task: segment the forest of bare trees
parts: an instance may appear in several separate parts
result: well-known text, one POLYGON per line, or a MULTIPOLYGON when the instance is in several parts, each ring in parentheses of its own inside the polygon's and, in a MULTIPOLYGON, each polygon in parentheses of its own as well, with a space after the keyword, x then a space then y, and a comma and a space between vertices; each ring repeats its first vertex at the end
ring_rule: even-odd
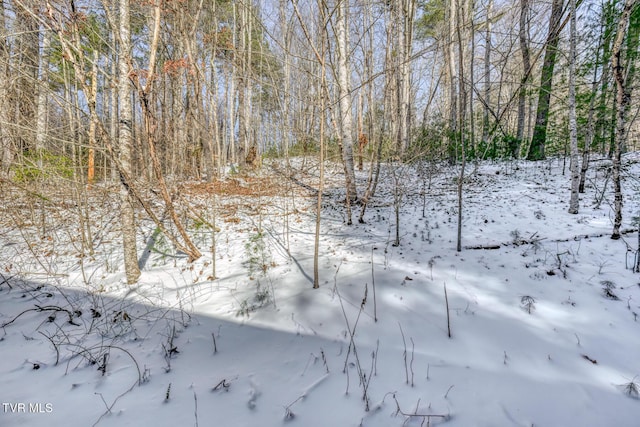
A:
MULTIPOLYGON (((374 196, 380 162, 393 162, 397 187, 402 185, 401 165, 419 162, 440 163, 459 172, 458 189, 461 197, 465 175, 473 173, 467 162, 565 157, 570 160, 571 213, 578 213, 577 193, 583 190, 590 159, 610 159, 617 212, 612 237, 619 237, 623 196, 620 189, 621 155, 639 149, 636 94, 640 23, 639 0, 522 0, 515 2, 496 0, 242 0, 2 0, 0 14, 0 171, 1 187, 33 197, 34 204, 44 203, 55 190, 69 189, 83 242, 91 242, 89 194, 103 184, 117 189, 128 283, 138 280, 135 211, 143 212, 179 250, 196 260, 202 251, 192 240, 180 196, 181 182, 218 180, 241 171, 259 171, 267 160, 312 157, 341 164, 344 172, 345 207, 350 224, 353 209, 360 207, 362 222, 367 202, 374 196), (358 184, 354 173, 365 166, 370 172, 366 186, 358 184)), ((319 174, 318 215, 321 207, 323 174, 319 174)))

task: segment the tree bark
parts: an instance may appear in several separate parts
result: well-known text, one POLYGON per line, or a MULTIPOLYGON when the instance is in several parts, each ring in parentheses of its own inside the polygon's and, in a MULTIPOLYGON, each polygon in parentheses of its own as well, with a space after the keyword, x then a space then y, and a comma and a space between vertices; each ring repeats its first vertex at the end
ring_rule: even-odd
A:
POLYGON ((152 38, 149 50, 149 62, 145 86, 141 85, 138 75, 132 76, 137 88, 144 120, 146 137, 153 170, 168 214, 174 224, 184 243, 178 248, 187 254, 190 262, 199 258, 203 255, 193 243, 177 214, 171 197, 168 191, 157 152, 155 138, 156 140, 157 122, 150 100, 151 89, 154 81, 155 71, 155 65, 159 39, 161 11, 160 4, 154 5, 154 24, 152 38))
POLYGON ((17 65, 13 70, 17 71, 16 94, 14 101, 17 105, 17 115, 13 121, 17 126, 18 130, 15 134, 17 143, 17 151, 35 150, 35 135, 33 131, 37 113, 37 97, 33 95, 38 93, 37 85, 38 81, 39 55, 39 24, 34 16, 34 12, 28 8, 29 5, 25 2, 15 3, 16 38, 16 49, 17 65))
POLYGON ((570 42, 569 65, 569 120, 570 142, 570 156, 571 193, 568 212, 571 214, 577 214, 579 210, 579 188, 580 180, 579 157, 577 129, 576 106, 576 0, 569 0, 570 8, 570 42))
POLYGON ((36 118, 36 127, 35 148, 36 152, 44 151, 47 137, 48 98, 49 96, 49 60, 51 36, 49 30, 45 28, 41 28, 42 38, 42 51, 39 57, 39 74, 37 91, 36 118))
POLYGON ((461 155, 461 163, 457 186, 457 244, 456 249, 459 253, 462 249, 463 187, 465 175, 466 159, 466 146, 465 123, 467 95, 467 89, 465 80, 461 77, 465 75, 464 67, 466 62, 464 45, 466 41, 466 32, 468 15, 471 11, 470 0, 453 0, 456 4, 456 8, 458 12, 455 24, 455 31, 458 47, 458 74, 460 78, 458 80, 458 118, 459 122, 458 126, 461 155))
MULTIPOLYGON (((484 89, 482 138, 482 142, 486 148, 489 144, 489 110, 491 103, 491 21, 491 15, 493 8, 493 0, 489 0, 486 10, 485 30, 484 63, 484 89)), ((526 2, 528 0, 522 0, 526 2)))
POLYGON ((555 64, 557 55, 557 47, 559 42, 564 0, 553 0, 548 33, 545 49, 545 54, 542 68, 535 125, 534 130, 527 157, 528 160, 540 160, 545 158, 545 151, 547 132, 547 128, 555 64))
MULTIPOLYGON (((129 78, 131 69, 128 60, 132 54, 132 49, 130 23, 130 5, 129 0, 119 0, 119 64, 118 83, 119 113, 119 146, 118 159, 124 172, 131 177, 132 167, 133 135, 132 131, 133 121, 132 88, 129 78)), ((136 283, 140 275, 137 253, 135 216, 132 196, 127 181, 121 174, 120 205, 126 280, 128 284, 136 283)))
POLYGON ((0 151, 0 176, 7 176, 13 159, 14 150, 12 146, 12 139, 8 124, 11 123, 10 104, 10 78, 11 74, 10 61, 10 47, 5 18, 4 1, 0 1, 0 151))
POLYGON ((520 11, 519 28, 519 39, 523 68, 523 76, 518 96, 518 109, 516 137, 517 143, 511 147, 511 155, 515 158, 519 157, 520 145, 525 138, 526 99, 527 97, 527 84, 531 71, 531 65, 529 45, 529 26, 528 22, 529 8, 529 0, 520 0, 521 7, 520 11))
POLYGON ((324 188, 324 178, 325 170, 324 166, 325 158, 324 160, 325 145, 324 140, 325 136, 326 104, 327 100, 325 95, 326 91, 326 76, 325 55, 327 39, 326 32, 327 25, 324 0, 318 0, 318 7, 320 11, 320 47, 318 56, 320 72, 319 90, 320 98, 319 148, 319 166, 320 164, 318 190, 316 204, 315 234, 314 239, 314 259, 313 282, 313 289, 319 288, 320 281, 319 272, 319 261, 321 224, 322 200, 324 188))
POLYGON ((398 122, 397 145, 398 150, 401 155, 407 150, 409 143, 409 137, 411 130, 411 61, 413 38, 413 24, 415 13, 415 0, 399 0, 397 6, 398 24, 395 26, 398 31, 398 46, 400 53, 398 56, 400 61, 398 68, 395 72, 397 81, 397 93, 398 99, 397 103, 399 123, 398 122))
POLYGON ((590 153, 591 152, 595 133, 595 101, 597 97, 598 79, 598 70, 601 65, 603 69, 608 68, 607 64, 600 64, 600 54, 603 40, 602 29, 601 27, 601 32, 597 47, 594 65, 588 116, 587 121, 587 131, 585 135, 585 139, 581 166, 580 171, 580 176, 578 188, 578 193, 584 193, 585 189, 586 175, 588 169, 590 153))
POLYGON ((99 120, 96 109, 96 102, 98 87, 98 51, 94 49, 92 60, 92 69, 90 79, 90 92, 87 96, 87 101, 89 105, 90 117, 88 141, 88 148, 87 185, 89 189, 93 185, 95 178, 95 158, 96 136, 97 125, 99 120))
POLYGON ((342 157, 345 175, 345 183, 347 194, 347 204, 358 199, 355 177, 353 151, 353 115, 351 107, 352 102, 351 98, 350 77, 351 70, 350 66, 348 29, 349 17, 348 2, 344 0, 340 0, 338 7, 335 26, 336 30, 336 37, 338 60, 337 68, 338 82, 339 109, 340 113, 340 134, 342 157))
POLYGON ((619 20, 615 39, 613 44, 612 55, 612 68, 616 86, 616 139, 612 170, 614 187, 614 208, 615 212, 613 232, 611 238, 615 240, 621 238, 620 229, 622 222, 622 218, 623 196, 621 186, 621 178, 620 173, 622 148, 624 144, 626 136, 626 132, 625 113, 630 100, 630 88, 627 87, 627 78, 626 71, 623 64, 623 53, 622 46, 628 29, 629 19, 632 9, 638 5, 639 0, 626 0, 619 20))
MULTIPOLYGON (((600 81, 600 94, 597 109, 596 129, 595 134, 599 146, 599 150, 602 155, 606 155, 609 144, 607 144, 609 138, 607 134, 612 127, 610 124, 615 121, 615 110, 612 114, 610 107, 615 104, 615 95, 610 87, 611 79, 611 66, 603 66, 602 75, 600 81)), ((615 30, 616 19, 615 0, 610 0, 602 5, 603 35, 602 47, 603 51, 601 62, 604 64, 611 64, 612 47, 615 30)))
POLYGON ((250 134, 251 131, 249 126, 251 111, 252 88, 250 79, 251 77, 251 50, 252 46, 251 33, 250 5, 241 2, 238 6, 239 10, 238 28, 238 38, 240 42, 238 47, 237 54, 239 60, 236 65, 239 67, 238 88, 238 141, 239 149, 242 154, 240 161, 246 164, 250 154, 250 148, 254 146, 251 141, 250 134))
POLYGON ((447 24, 444 28, 444 62, 446 90, 446 113, 448 114, 445 132, 445 142, 448 152, 448 159, 450 164, 454 164, 457 157, 456 139, 455 135, 457 131, 458 119, 457 110, 457 81, 454 38, 456 21, 456 7, 452 4, 454 0, 446 0, 444 15, 447 24))

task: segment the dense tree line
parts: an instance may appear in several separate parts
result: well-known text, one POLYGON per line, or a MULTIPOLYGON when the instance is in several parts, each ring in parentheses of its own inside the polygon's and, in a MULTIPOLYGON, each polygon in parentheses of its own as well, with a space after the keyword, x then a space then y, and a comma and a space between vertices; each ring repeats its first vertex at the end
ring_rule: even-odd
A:
MULTIPOLYGON (((174 210, 167 180, 215 179, 233 168, 259 168, 264 158, 316 155, 343 163, 349 223, 352 203, 366 204, 375 191, 375 173, 364 188, 357 188, 354 169, 369 160, 373 173, 381 162, 447 161, 460 167, 460 194, 467 160, 524 158, 532 160, 571 155, 572 197, 571 212, 578 212, 576 193, 584 190, 585 174, 592 156, 612 158, 617 211, 621 210, 620 159, 623 152, 638 149, 635 94, 640 33, 640 8, 637 0, 522 0, 515 2, 492 0, 214 0, 2 0, 0 13, 0 173, 5 180, 23 185, 55 176, 90 187, 98 181, 121 182, 122 227, 130 231, 135 227, 132 208, 137 202, 189 258, 200 257, 174 210), (149 184, 156 186, 172 227, 168 230, 140 189, 149 184)), ((135 258, 135 233, 125 231, 125 251, 135 258)), ((135 282, 139 273, 133 261, 128 264, 128 281, 135 282)))

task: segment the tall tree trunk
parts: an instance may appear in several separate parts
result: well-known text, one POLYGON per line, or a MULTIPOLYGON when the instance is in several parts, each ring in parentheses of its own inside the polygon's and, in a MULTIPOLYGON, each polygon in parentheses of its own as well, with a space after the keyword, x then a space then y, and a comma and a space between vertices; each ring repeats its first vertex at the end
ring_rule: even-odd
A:
MULTIPOLYGON (((365 139, 363 143, 370 144, 376 148, 372 153, 368 175, 367 184, 364 194, 361 198, 361 207, 358 222, 363 224, 365 214, 369 200, 374 196, 380 169, 380 152, 377 148, 382 139, 378 134, 374 126, 374 77, 375 59, 373 51, 374 45, 374 33, 372 29, 372 11, 371 0, 366 0, 364 10, 363 8, 364 17, 362 21, 365 44, 363 51, 364 63, 364 78, 367 83, 365 87, 366 93, 366 132, 363 131, 365 139)), ((361 149, 364 150, 364 144, 361 149)))
POLYGON ((489 0, 486 9, 485 33, 484 68, 484 91, 483 114, 482 139, 483 144, 486 148, 489 144, 489 110, 491 103, 491 27, 491 16, 493 8, 493 0, 489 0))
POLYGON ((47 28, 41 28, 42 38, 42 51, 39 57, 39 74, 37 92, 37 106, 35 147, 36 152, 40 152, 46 148, 45 145, 47 138, 48 96, 49 98, 49 60, 51 35, 47 28))
POLYGON ((545 151, 547 132, 547 128, 553 79, 561 26, 561 21, 563 12, 564 0, 553 0, 549 24, 548 36, 546 41, 544 61, 542 67, 535 126, 527 157, 528 160, 540 160, 545 158, 545 151))
POLYGON ((400 154, 404 153, 407 149, 409 145, 409 137, 411 129, 411 61, 413 38, 413 22, 415 14, 415 0, 398 0, 397 10, 398 22, 396 26, 398 33, 399 65, 397 70, 395 70, 397 86, 397 94, 398 99, 397 103, 399 123, 398 122, 397 145, 397 149, 400 154))
POLYGON ((457 244, 456 249, 459 253, 462 249, 463 188, 466 162, 466 146, 465 123, 467 92, 466 82, 464 78, 465 72, 464 68, 465 64, 465 48, 466 38, 462 34, 466 34, 467 14, 470 13, 470 6, 471 0, 452 0, 456 5, 458 11, 455 24, 455 31, 458 47, 458 92, 459 96, 458 103, 458 120, 459 138, 461 154, 461 164, 457 187, 457 202, 458 207, 457 218, 457 244))
POLYGON ((587 130, 585 135, 585 139, 580 172, 580 176, 578 188, 578 193, 585 193, 585 188, 586 174, 588 169, 590 152, 591 152, 595 133, 595 102, 597 97, 598 81, 598 70, 601 66, 604 74, 604 68, 608 68, 608 64, 600 64, 600 55, 603 39, 602 30, 600 36, 596 50, 596 54, 593 69, 593 75, 587 122, 587 130))
MULTIPOLYGON (((119 119, 119 104, 118 100, 119 92, 119 85, 114 85, 112 84, 110 88, 109 107, 110 112, 109 129, 109 140, 114 141, 118 140, 119 119)), ((116 35, 114 30, 110 32, 109 40, 115 48, 111 56, 111 74, 113 81, 118 81, 119 67, 119 57, 118 53, 120 49, 119 39, 116 35)), ((116 164, 112 160, 111 165, 111 179, 115 182, 118 178, 118 169, 116 164)))
POLYGON ((359 171, 363 171, 363 150, 366 143, 366 135, 364 134, 363 123, 363 108, 364 104, 362 91, 358 92, 357 108, 357 121, 356 130, 358 137, 356 141, 357 145, 357 167, 359 171))
POLYGON ((531 70, 531 65, 529 45, 529 25, 528 21, 529 11, 529 0, 520 0, 521 7, 520 11, 519 28, 519 39, 523 68, 523 76, 518 96, 518 105, 517 128, 516 135, 517 143, 511 147, 511 155, 515 158, 519 157, 520 145, 525 138, 525 122, 526 112, 527 84, 531 70))
POLYGON ((621 157, 623 145, 626 138, 626 130, 625 113, 630 100, 630 89, 627 85, 627 71, 624 67, 622 46, 628 29, 629 19, 633 8, 638 5, 639 0, 626 0, 619 21, 612 51, 612 69, 616 84, 616 109, 617 113, 616 128, 616 137, 615 152, 613 158, 613 164, 614 204, 615 213, 614 220, 614 226, 611 238, 615 240, 620 238, 620 229, 622 222, 622 212, 623 200, 620 171, 621 167, 621 157))
MULTIPOLYGON (((133 121, 132 88, 129 78, 130 70, 129 60, 132 54, 132 49, 130 23, 130 0, 119 0, 119 68, 118 81, 119 115, 119 144, 118 159, 124 172, 130 176, 132 175, 132 165, 133 135, 132 131, 133 121)), ((128 284, 136 283, 140 275, 137 254, 135 216, 133 202, 133 198, 125 178, 121 176, 122 185, 120 191, 121 224, 123 237, 124 260, 126 279, 128 284)))
POLYGON ((237 21, 238 25, 238 36, 239 44, 237 52, 239 56, 238 67, 239 67, 238 86, 238 141, 239 149, 242 154, 240 160, 241 162, 246 163, 253 156, 250 156, 252 144, 250 136, 251 131, 249 126, 251 111, 251 61, 252 51, 250 5, 242 3, 237 6, 239 8, 237 21))
POLYGON ((314 259, 313 282, 313 289, 319 288, 320 279, 319 274, 320 235, 321 229, 322 200, 324 188, 325 160, 324 156, 325 150, 325 145, 324 141, 325 137, 326 107, 326 67, 325 63, 327 39, 326 32, 327 26, 325 4, 323 0, 318 0, 318 7, 320 11, 320 47, 319 52, 315 51, 318 57, 320 72, 319 90, 320 98, 319 146, 319 166, 320 164, 318 190, 316 204, 316 214, 314 244, 314 259))
POLYGON ((282 146, 285 159, 287 163, 287 173, 290 173, 289 150, 291 143, 291 135, 292 127, 290 111, 291 109, 291 90, 290 86, 291 80, 291 32, 289 28, 289 24, 287 18, 286 8, 287 0, 279 0, 279 17, 281 33, 281 38, 280 43, 284 49, 283 56, 283 77, 282 100, 281 110, 283 126, 282 137, 282 146))
MULTIPOLYGON (((235 97, 236 67, 230 66, 232 67, 228 67, 226 79, 227 83, 226 97, 227 105, 226 111, 227 113, 227 132, 226 134, 228 139, 227 146, 228 158, 231 162, 233 164, 237 163, 237 155, 235 129, 236 124, 235 117, 236 113, 235 102, 235 97)), ((234 45, 234 52, 237 52, 237 50, 234 45)))
MULTIPOLYGON (((599 146, 599 150, 602 155, 606 154, 609 147, 607 133, 612 127, 609 122, 611 114, 615 122, 615 111, 611 112, 610 107, 615 104, 615 97, 610 89, 611 79, 611 66, 604 66, 600 82, 600 94, 597 109, 596 129, 595 134, 599 146)), ((602 45, 603 53, 601 61, 604 64, 610 64, 613 40, 615 36, 616 13, 615 0, 610 0, 602 5, 603 37, 602 45)))
POLYGON ((398 35, 400 32, 397 28, 398 22, 397 1, 388 1, 385 10, 385 60, 384 67, 385 71, 384 95, 383 106, 384 116, 382 121, 387 132, 383 137, 388 137, 395 142, 398 134, 399 119, 398 108, 399 95, 398 94, 398 82, 397 73, 399 52, 398 51, 398 35))
POLYGON ((87 96, 87 101, 89 105, 90 117, 88 140, 88 148, 87 185, 89 189, 95 181, 95 158, 96 136, 97 126, 99 120, 96 109, 96 102, 98 87, 98 51, 94 49, 92 60, 92 69, 90 77, 90 92, 87 96))
POLYGON ((447 25, 444 29, 444 62, 446 90, 446 104, 447 122, 445 132, 445 142, 448 152, 449 163, 454 164, 457 157, 456 137, 458 122, 458 113, 457 103, 458 99, 457 88, 457 75, 455 53, 455 41, 454 36, 456 29, 457 13, 457 9, 453 3, 456 0, 447 0, 445 6, 445 10, 444 14, 447 25))
POLYGON ((11 134, 8 124, 11 123, 10 104, 10 47, 7 29, 5 19, 4 1, 0 1, 0 151, 0 176, 6 176, 13 159, 14 152, 11 134))
POLYGON ((178 249, 187 254, 190 262, 201 257, 201 253, 191 240, 178 215, 167 187, 156 147, 157 129, 157 122, 151 98, 155 75, 156 58, 158 49, 160 30, 161 8, 160 4, 154 4, 154 20, 152 38, 149 48, 149 59, 147 70, 146 83, 142 86, 138 75, 131 77, 137 88, 144 122, 145 133, 152 167, 160 194, 164 202, 166 210, 183 242, 179 243, 177 239, 173 239, 178 249))
POLYGON ((15 101, 17 109, 17 116, 14 121, 18 130, 14 133, 17 137, 18 151, 34 150, 35 135, 33 131, 37 113, 37 97, 33 95, 38 93, 37 89, 39 62, 39 25, 34 15, 33 10, 29 9, 30 4, 26 2, 15 3, 15 15, 17 39, 16 43, 17 49, 15 54, 18 64, 14 68, 18 76, 16 83, 16 96, 15 101))
MULTIPOLYGON (((625 42, 623 48, 625 52, 625 79, 628 89, 630 98, 634 87, 636 87, 636 74, 639 51, 640 35, 640 7, 633 7, 629 17, 629 23, 625 42)), ((622 153, 626 153, 628 150, 628 140, 626 137, 621 148, 622 153)), ((630 108, 630 102, 626 106, 627 110, 630 108)), ((629 112, 626 110, 625 114, 629 112)))
POLYGON ((569 121, 570 143, 570 151, 571 155, 570 162, 571 186, 571 194, 568 212, 571 214, 577 214, 579 210, 579 186, 580 180, 579 159, 576 110, 576 0, 569 0, 570 10, 570 42, 569 65, 569 121))
POLYGON ((343 0, 339 0, 335 26, 336 30, 338 62, 337 64, 339 105, 340 117, 340 134, 342 157, 345 174, 345 183, 347 194, 347 204, 358 199, 355 177, 353 151, 353 115, 351 106, 352 102, 351 98, 350 77, 351 70, 350 65, 348 28, 349 18, 348 1, 343 0))
POLYGON ((209 99, 210 117, 210 126, 213 139, 213 147, 211 147, 211 162, 214 173, 209 178, 213 180, 214 176, 220 176, 222 172, 223 156, 223 145, 220 130, 220 122, 218 110, 218 86, 219 82, 216 63, 214 63, 214 59, 211 59, 209 99))
POLYGON ((470 119, 468 124, 469 134, 466 152, 470 150, 475 156, 476 161, 475 165, 477 168, 480 155, 476 152, 475 129, 474 94, 475 82, 475 63, 474 59, 476 50, 475 39, 475 31, 474 12, 473 7, 474 1, 470 0, 466 5, 468 17, 468 23, 464 31, 468 40, 469 52, 464 56, 468 58, 468 76, 465 80, 465 85, 468 85, 468 100, 465 99, 465 105, 468 105, 468 114, 470 119))

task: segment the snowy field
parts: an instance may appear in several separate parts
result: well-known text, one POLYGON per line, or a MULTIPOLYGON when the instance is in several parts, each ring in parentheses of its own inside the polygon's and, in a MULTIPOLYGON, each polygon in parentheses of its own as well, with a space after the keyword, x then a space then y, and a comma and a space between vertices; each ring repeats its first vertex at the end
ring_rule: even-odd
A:
MULTIPOLYGON (((75 202, 31 203, 19 191, 3 196, 0 236, 0 401, 0 426, 428 426, 640 426, 640 275, 631 270, 638 247, 636 217, 640 215, 640 155, 625 156, 623 237, 611 241, 613 194, 605 160, 592 163, 578 215, 568 215, 569 186, 568 165, 563 176, 563 161, 482 163, 465 181, 462 252, 456 252, 457 206, 456 171, 443 165, 421 168, 383 166, 377 192, 360 225, 355 205, 353 226, 346 226, 339 166, 328 171, 320 243, 320 289, 312 289, 316 170, 300 160, 293 180, 286 180, 267 166, 259 177, 236 177, 219 184, 184 184, 181 196, 193 207, 184 214, 196 244, 206 255, 190 265, 141 213, 139 250, 144 268, 138 285, 124 285, 115 194, 107 189, 93 189, 89 215, 95 254, 82 256, 75 202), (394 193, 400 195, 400 245, 393 246, 395 234, 394 193), (404 184, 394 192, 394 174, 404 184), (212 235, 215 239, 215 265, 212 261, 212 235)), ((368 172, 358 172, 359 188, 365 188, 368 172)))

